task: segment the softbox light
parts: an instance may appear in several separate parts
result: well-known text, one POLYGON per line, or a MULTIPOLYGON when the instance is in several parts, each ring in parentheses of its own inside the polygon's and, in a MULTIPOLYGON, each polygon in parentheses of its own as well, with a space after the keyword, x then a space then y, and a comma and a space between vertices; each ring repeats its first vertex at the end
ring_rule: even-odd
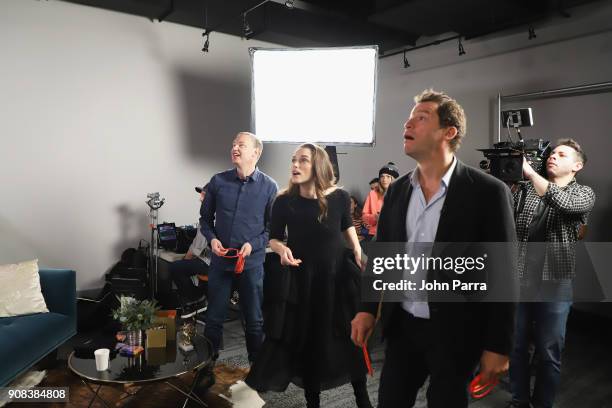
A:
POLYGON ((375 113, 378 46, 365 47, 289 49, 251 48, 252 78, 252 127, 257 135, 265 142, 299 143, 310 142, 328 145, 373 145, 375 141, 375 113))

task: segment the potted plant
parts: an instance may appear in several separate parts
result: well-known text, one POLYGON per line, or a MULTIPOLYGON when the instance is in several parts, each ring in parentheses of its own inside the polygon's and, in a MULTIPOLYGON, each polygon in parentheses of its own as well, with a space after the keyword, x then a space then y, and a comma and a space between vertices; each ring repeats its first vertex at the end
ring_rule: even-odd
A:
POLYGON ((133 297, 121 295, 118 299, 119 301, 119 307, 113 310, 112 315, 114 319, 118 321, 126 332, 126 342, 131 345, 143 345, 142 337, 143 331, 153 326, 155 313, 159 308, 154 300, 145 300, 139 301, 133 297))

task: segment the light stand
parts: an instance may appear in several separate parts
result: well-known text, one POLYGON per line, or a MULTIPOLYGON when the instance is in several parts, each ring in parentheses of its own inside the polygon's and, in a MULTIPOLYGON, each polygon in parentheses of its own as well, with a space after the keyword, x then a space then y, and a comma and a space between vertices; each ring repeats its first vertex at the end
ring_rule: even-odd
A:
POLYGON ((339 168, 337 156, 337 150, 335 145, 331 145, 329 146, 325 146, 325 150, 328 154, 333 170, 336 183, 339 182, 340 177, 340 173, 339 168))
POLYGON ((146 194, 148 199, 146 202, 150 209, 149 215, 150 221, 149 227, 151 228, 151 240, 149 254, 149 273, 151 297, 152 300, 157 290, 158 259, 159 250, 157 225, 158 221, 158 209, 162 207, 165 201, 165 198, 160 198, 159 192, 146 194))

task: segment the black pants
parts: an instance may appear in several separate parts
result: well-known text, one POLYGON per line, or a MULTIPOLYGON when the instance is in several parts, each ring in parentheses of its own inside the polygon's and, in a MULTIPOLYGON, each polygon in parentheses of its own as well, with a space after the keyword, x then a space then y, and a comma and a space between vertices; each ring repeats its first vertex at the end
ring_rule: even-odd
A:
POLYGON ((173 280, 177 287, 178 293, 181 301, 185 303, 197 300, 199 298, 205 293, 206 288, 201 281, 199 286, 195 286, 191 278, 194 275, 207 275, 209 267, 198 257, 187 260, 185 259, 174 262, 170 264, 170 272, 173 280))
POLYGON ((417 394, 429 375, 430 380, 427 396, 428 408, 462 408, 468 406, 468 386, 480 357, 478 351, 462 352, 452 348, 452 337, 456 334, 450 333, 443 336, 435 332, 431 321, 414 317, 405 311, 398 305, 395 309, 390 325, 392 329, 386 335, 387 341, 384 364, 381 375, 379 391, 379 408, 413 407, 415 403, 417 394))

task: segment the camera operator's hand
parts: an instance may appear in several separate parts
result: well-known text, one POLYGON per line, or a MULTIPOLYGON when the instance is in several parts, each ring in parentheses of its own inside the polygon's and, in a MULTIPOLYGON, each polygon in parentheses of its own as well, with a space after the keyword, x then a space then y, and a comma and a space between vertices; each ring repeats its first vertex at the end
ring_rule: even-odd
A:
POLYGON ((248 257, 251 253, 252 251, 252 247, 250 243, 247 242, 243 244, 239 253, 240 254, 244 257, 248 257))
POLYGON ((532 180, 533 176, 537 174, 536 172, 529 163, 526 159, 527 158, 523 157, 523 164, 522 168, 524 177, 527 179, 532 180))
POLYGON ((224 255, 227 251, 219 240, 215 238, 211 242, 211 247, 212 251, 215 255, 220 256, 224 255))
POLYGON ((537 194, 541 197, 545 194, 547 190, 549 185, 549 181, 543 177, 538 174, 530 165, 524 157, 523 159, 523 174, 525 178, 531 181, 537 194))

